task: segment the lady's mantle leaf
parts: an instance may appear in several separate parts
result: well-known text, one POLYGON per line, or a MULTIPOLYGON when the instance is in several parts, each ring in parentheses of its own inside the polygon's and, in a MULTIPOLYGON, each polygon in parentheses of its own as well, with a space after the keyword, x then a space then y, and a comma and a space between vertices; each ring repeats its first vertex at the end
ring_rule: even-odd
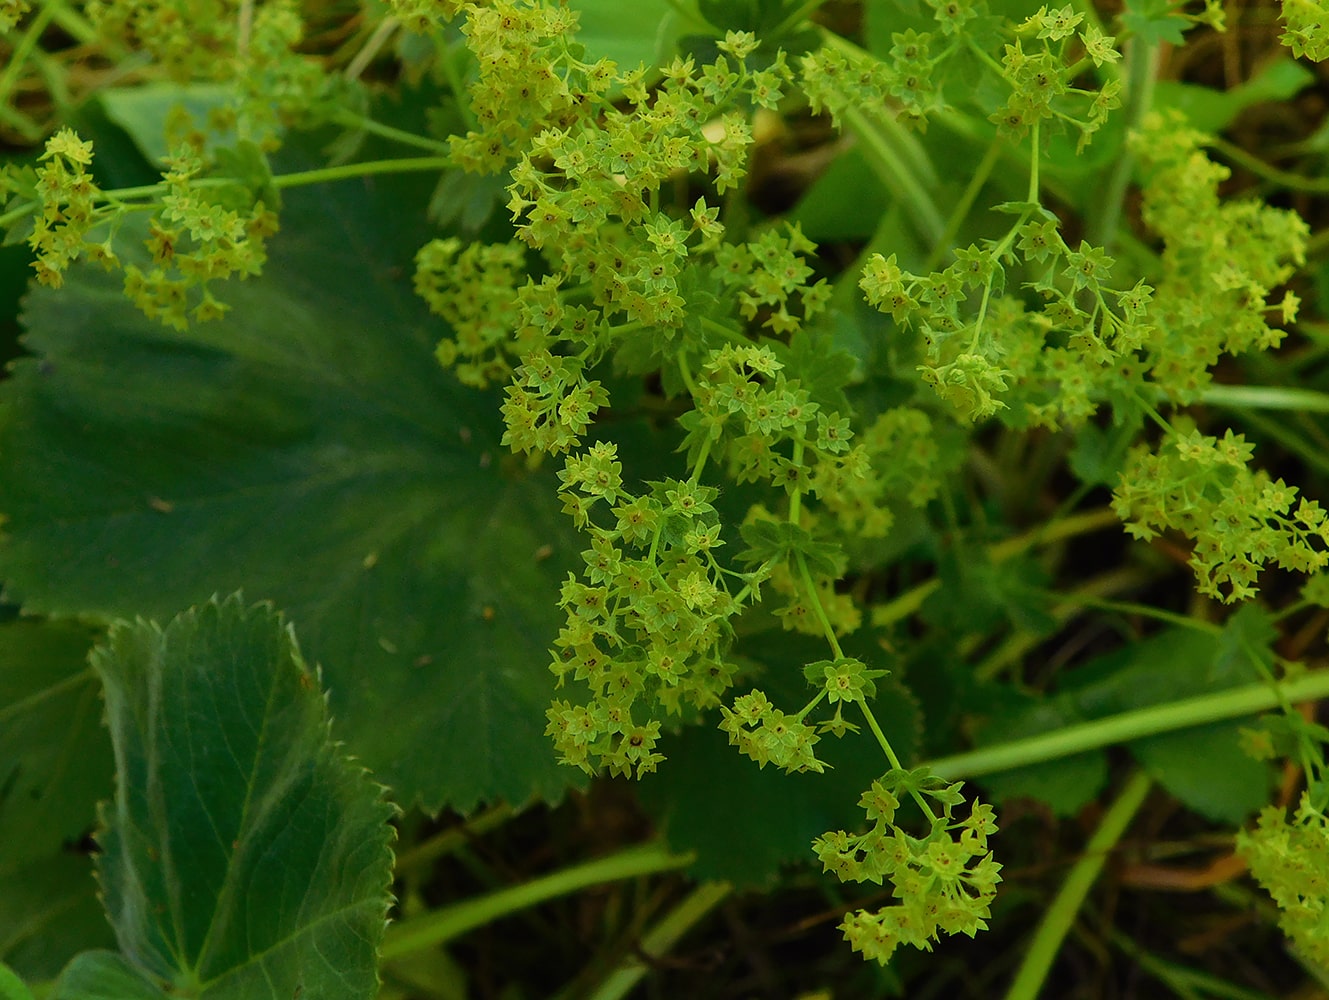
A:
MULTIPOLYGON (((266 606, 247 608, 235 597, 187 611, 162 629, 151 623, 117 624, 92 659, 105 685, 107 721, 114 745, 118 787, 114 802, 104 807, 99 872, 106 907, 127 964, 171 996, 224 1000, 261 997, 370 998, 377 992, 376 956, 388 906, 392 861, 389 820, 394 810, 367 775, 330 740, 324 698, 281 617, 266 606)), ((88 960, 85 955, 65 971, 66 981, 88 960)))
POLYGON ((0 871, 59 852, 64 840, 80 838, 94 823, 96 802, 111 791, 111 769, 105 733, 100 723, 101 707, 96 678, 86 661, 95 632, 75 623, 16 621, 0 626, 0 871))
POLYGON ((169 1000, 168 994, 148 979, 145 974, 120 954, 100 950, 85 952, 76 957, 62 973, 56 985, 52 1000, 169 1000))
MULTIPOLYGON (((0 958, 29 982, 53 980, 72 957, 85 949, 111 947, 115 940, 97 896, 91 857, 62 853, 45 858, 28 860, 0 871, 0 958)), ((110 746, 103 751, 108 760, 108 791, 110 746)), ((97 724, 104 739, 106 735, 98 717, 97 724)), ((95 802, 89 809, 95 813, 95 802)))
POLYGON ((264 276, 224 289, 233 311, 226 319, 177 333, 146 319, 124 299, 119 278, 76 267, 58 292, 34 291, 27 300, 25 346, 40 358, 20 361, 0 390, 0 509, 9 535, 0 551, 0 577, 32 611, 168 618, 186 605, 243 588, 252 598, 271 600, 288 613, 313 661, 323 663, 338 735, 406 802, 471 809, 481 799, 557 796, 574 778, 557 765, 543 732, 543 715, 554 689, 546 649, 555 632, 554 597, 573 547, 548 483, 504 462, 497 398, 462 388, 433 359, 439 329, 409 288, 411 258, 422 241, 428 186, 377 178, 289 194, 264 276))

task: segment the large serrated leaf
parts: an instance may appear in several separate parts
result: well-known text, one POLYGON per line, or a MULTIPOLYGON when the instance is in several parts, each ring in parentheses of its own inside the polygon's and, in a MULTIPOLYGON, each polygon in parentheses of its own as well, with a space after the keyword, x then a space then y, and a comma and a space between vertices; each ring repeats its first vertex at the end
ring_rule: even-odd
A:
POLYGON ((110 749, 101 722, 99 685, 85 658, 96 633, 78 624, 19 620, 0 626, 0 869, 57 853, 65 840, 81 837, 94 823, 96 802, 111 790, 110 749))
MULTIPOLYGON (((172 996, 222 1000, 262 997, 369 998, 377 992, 376 956, 390 899, 392 805, 383 800, 380 787, 330 739, 325 702, 316 678, 304 665, 292 631, 269 606, 244 607, 238 596, 187 611, 167 625, 117 623, 91 658, 105 685, 106 713, 116 757, 117 797, 104 809, 98 870, 105 903, 128 967, 172 996)), ((77 959, 62 979, 80 975, 77 959)))
POLYGON ((430 183, 376 178, 289 193, 264 276, 224 289, 234 311, 223 321, 176 333, 144 318, 123 297, 116 277, 76 267, 60 291, 36 290, 27 298, 25 346, 40 358, 19 362, 0 391, 0 510, 8 519, 0 575, 30 610, 167 618, 188 604, 243 588, 254 599, 269 599, 290 614, 312 659, 324 663, 337 731, 402 801, 469 810, 481 799, 555 797, 574 779, 572 770, 558 767, 543 734, 543 715, 553 691, 546 648, 556 629, 554 602, 562 570, 575 551, 546 477, 528 474, 504 455, 496 396, 463 388, 432 359, 439 330, 409 287, 412 254, 422 241, 430 183))

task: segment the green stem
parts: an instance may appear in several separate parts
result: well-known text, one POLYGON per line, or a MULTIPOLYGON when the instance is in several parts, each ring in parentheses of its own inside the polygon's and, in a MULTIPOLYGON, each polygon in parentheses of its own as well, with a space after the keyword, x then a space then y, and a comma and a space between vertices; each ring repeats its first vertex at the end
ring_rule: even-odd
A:
POLYGON ((400 26, 396 18, 389 15, 378 24, 365 44, 346 66, 343 72, 344 78, 348 80, 357 80, 400 26))
POLYGON ((55 17, 56 7, 49 5, 44 5, 25 30, 12 51, 8 62, 0 76, 0 105, 7 105, 24 67, 39 41, 42 34, 55 17))
MULTIPOLYGON (((1116 238, 1126 194, 1136 162, 1128 148, 1123 145, 1105 185, 1102 199, 1093 201, 1088 207, 1089 224, 1088 229, 1090 243, 1109 251, 1116 238)), ((1125 135, 1137 128, 1152 104, 1154 86, 1160 59, 1159 45, 1136 38, 1126 48, 1126 76, 1125 135)))
POLYGON ((403 158, 355 163, 276 176, 272 179, 275 187, 284 188, 337 181, 381 174, 439 171, 455 166, 450 156, 436 156, 432 157, 403 158))
POLYGON ((502 804, 485 810, 461 824, 447 829, 399 854, 395 864, 395 871, 398 875, 447 855, 466 845, 471 839, 482 835, 498 827, 514 815, 513 807, 502 804))
MULTIPOLYGON (((1032 204, 1039 202, 1040 192, 1039 175, 1040 153, 1040 121, 1034 120, 1031 129, 1031 151, 1029 177, 1026 201, 1032 204)), ((1021 222, 1011 229, 1013 233, 1023 222, 1023 214, 1021 222)))
POLYGON ((824 4, 827 0, 805 0, 805 2, 781 21, 774 30, 762 36, 772 39, 780 39, 795 26, 808 19, 812 13, 824 4))
POLYGON ((1000 136, 994 136, 969 182, 946 222, 946 226, 923 266, 923 272, 935 271, 946 256, 952 250, 956 236, 962 224, 969 216, 977 198, 990 176, 1003 151, 1004 142, 1000 136))
POLYGON ((388 960, 436 947, 473 929, 549 900, 592 886, 687 867, 695 859, 693 854, 671 854, 659 843, 632 847, 615 854, 558 871, 522 884, 463 901, 393 925, 388 930, 380 953, 381 959, 388 960))
POLYGON ((947 225, 927 186, 908 166, 897 147, 910 139, 899 124, 888 115, 869 116, 862 109, 850 108, 842 116, 849 129, 863 145, 869 163, 880 181, 904 207, 912 218, 926 244, 935 246, 941 241, 947 225))
MULTIPOLYGON (((447 156, 400 158, 360 162, 275 176, 272 184, 278 189, 333 182, 372 175, 444 170, 454 165, 452 159, 447 156)), ((102 191, 93 199, 97 202, 121 202, 131 199, 154 197, 167 191, 168 187, 164 182, 148 185, 102 191)), ((40 207, 36 201, 19 206, 0 217, 0 229, 5 227, 40 207)), ((191 180, 190 186, 196 188, 233 186, 236 182, 233 178, 215 177, 191 180)))
POLYGON ((742 332, 734 327, 719 322, 707 316, 700 316, 700 324, 703 328, 718 333, 728 340, 741 346, 749 344, 749 342, 742 332))
POLYGON ((1329 394, 1315 390, 1297 387, 1214 384, 1201 392, 1200 402, 1229 408, 1273 410, 1303 412, 1329 413, 1329 394))
POLYGON ((380 123, 343 107, 334 113, 333 120, 339 124, 358 129, 403 144, 449 156, 450 150, 448 143, 433 139, 380 123))
MULTIPOLYGON (((795 526, 799 526, 801 514, 801 500, 803 489, 796 487, 790 491, 789 501, 788 522, 795 526)), ((802 468, 805 449, 805 444, 803 438, 798 438, 793 442, 791 460, 794 466, 802 468)), ((800 555, 800 564, 806 577, 807 573, 805 565, 801 561, 800 555)))
POLYGON ((1093 594, 1084 594, 1072 593, 1065 596, 1066 603, 1126 614, 1132 614, 1168 623, 1176 627, 1189 629, 1213 635, 1220 635, 1224 632, 1222 626, 1212 622, 1172 612, 1149 605, 1103 598, 1093 594))
POLYGON ((7 125, 22 136, 24 140, 33 143, 39 142, 43 136, 43 129, 35 120, 11 107, 0 103, 0 123, 7 125))
MULTIPOLYGON (((1073 618, 1083 605, 1108 595, 1136 588, 1149 581, 1148 575, 1133 567, 1123 567, 1105 572, 1086 581, 1050 608, 1050 617, 1060 625, 1073 618)), ((991 680, 1011 665, 1015 664, 1044 641, 1045 637, 1032 631, 1018 630, 974 667, 974 677, 981 681, 991 680)), ((962 640, 959 649, 966 658, 982 643, 982 636, 972 635, 962 640)))
POLYGON ((1103 817, 1084 854, 1072 868, 1051 906, 1046 912, 1011 986, 1005 996, 1005 1000, 1035 1000, 1041 991, 1057 953, 1088 893, 1099 876, 1108 854, 1117 843, 1144 802, 1151 786, 1150 778, 1142 772, 1136 772, 1103 817))
POLYGON ((1133 710, 1031 737, 995 745, 931 761, 928 766, 943 779, 967 778, 1011 770, 1157 734, 1181 730, 1218 721, 1244 717, 1277 708, 1283 700, 1294 704, 1329 697, 1329 669, 1308 673, 1274 687, 1267 684, 1254 684, 1133 710))
MULTIPOLYGON (((898 756, 884 733, 865 699, 861 698, 856 701, 866 720, 873 734, 883 751, 893 769, 903 770, 903 766, 898 756)), ((910 787, 910 794, 930 824, 935 824, 937 819, 923 795, 915 788, 910 787)))
MULTIPOLYGON (((106 39, 100 39, 96 28, 77 11, 59 0, 42 0, 42 9, 52 11, 52 21, 79 44, 88 45, 100 41, 105 45, 106 39)), ((116 61, 125 54, 119 45, 107 48, 103 48, 102 54, 116 61)))
POLYGON ((826 638, 836 660, 843 659, 844 655, 837 638, 814 585, 803 554, 799 552, 794 554, 800 580, 808 595, 808 599, 817 618, 823 629, 826 638))
POLYGON ((1205 141, 1206 145, 1220 153, 1223 157, 1263 179, 1286 189, 1311 193, 1320 193, 1329 192, 1329 178, 1308 178, 1273 166, 1233 144, 1217 136, 1208 136, 1205 141))
MULTIPOLYGON (((734 890, 729 882, 703 882, 665 917, 641 938, 637 951, 638 955, 651 959, 657 959, 667 954, 681 938, 698 924, 734 890)), ((649 966, 637 957, 626 960, 594 990, 586 996, 586 1000, 623 1000, 649 971, 649 966)))

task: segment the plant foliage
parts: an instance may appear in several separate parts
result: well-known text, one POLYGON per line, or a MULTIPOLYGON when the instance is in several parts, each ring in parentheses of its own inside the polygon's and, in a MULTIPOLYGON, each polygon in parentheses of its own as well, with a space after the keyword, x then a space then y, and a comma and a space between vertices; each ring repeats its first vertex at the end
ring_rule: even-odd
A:
MULTIPOLYGON (((50 866, 89 826, 110 774, 70 764, 105 747, 92 707, 101 688, 117 783, 99 823, 97 873, 120 951, 82 951, 54 983, 56 997, 372 997, 391 877, 390 806, 351 754, 404 806, 471 813, 482 804, 554 801, 598 775, 646 780, 644 800, 705 876, 769 885, 798 852, 841 882, 882 888, 848 896, 840 929, 853 949, 880 963, 988 928, 1002 882, 996 810, 960 779, 979 773, 998 804, 1029 795, 1068 816, 1098 797, 1110 779, 1105 745, 1123 742, 1145 772, 1201 817, 1234 826, 1266 806, 1236 842, 1303 955, 1325 965, 1326 731, 1291 703, 1329 693, 1287 644, 1284 622, 1328 604, 1329 516, 1320 501, 1323 431, 1270 424, 1264 410, 1329 411, 1315 374, 1323 333, 1302 315, 1307 273, 1324 242, 1288 200, 1232 194, 1235 167, 1297 192, 1326 190, 1215 136, 1265 99, 1289 98, 1314 77, 1285 54, 1227 93, 1156 83, 1162 50, 1225 28, 1223 3, 1132 2, 1110 19, 1091 6, 972 0, 866 3, 862 41, 817 2, 723 0, 637 5, 631 18, 606 0, 392 0, 355 7, 242 0, 101 0, 83 5, 0 0, 0 33, 15 68, 0 73, 0 123, 34 151, 0 170, 0 229, 28 255, 23 350, 0 389, 0 579, 28 619, 0 623, 0 884, 23 864, 50 866), (791 122, 855 146, 784 216, 758 190, 791 122), (56 25, 126 76, 76 115, 48 52, 56 25), (1119 521, 1127 533, 1102 577, 1068 555, 1085 535, 1119 521), (8 97, 30 58, 48 84, 51 115, 40 123, 8 97), (1061 656, 1068 624, 1098 616, 1117 638, 1061 656), (1288 759, 1305 793, 1270 805, 1272 759, 1288 759), (234 596, 241 589, 287 614, 320 670, 306 668, 284 617, 234 596), (871 183, 872 219, 836 184, 871 183), (1186 606, 1159 553, 1189 566, 1186 606)), ((1325 12, 1310 0, 1285 0, 1282 41, 1299 60, 1329 57, 1325 12)), ((389 957, 449 940, 473 913, 411 911, 389 957)), ((1043 976, 1075 907, 1051 910, 1013 989, 1043 976)), ((37 956, 26 931, 0 944, 0 957, 49 980, 68 942, 37 956)), ((1109 849, 1145 796, 1133 779, 1092 842, 1109 849)), ((1077 865, 1057 906, 1076 891, 1098 861, 1077 865)), ((28 990, 0 965, 0 991, 28 990)))

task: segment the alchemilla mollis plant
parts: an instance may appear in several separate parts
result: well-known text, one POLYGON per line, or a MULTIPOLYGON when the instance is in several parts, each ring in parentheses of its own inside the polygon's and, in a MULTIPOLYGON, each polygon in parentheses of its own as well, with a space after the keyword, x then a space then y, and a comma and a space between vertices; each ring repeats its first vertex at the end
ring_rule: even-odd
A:
MULTIPOLYGON (((373 996, 376 963, 448 940, 440 919, 384 936, 391 814, 380 785, 403 806, 468 811, 527 791, 550 800, 582 776, 664 777, 671 741, 716 729, 752 767, 832 780, 834 748, 866 770, 843 827, 825 830, 803 850, 827 875, 881 889, 845 910, 840 929, 865 959, 888 964, 900 948, 976 936, 1002 891, 996 808, 964 778, 1021 769, 1129 743, 1147 772, 1189 803, 1148 737, 1238 719, 1250 786, 1197 798, 1234 823, 1264 805, 1236 844, 1306 961, 1329 966, 1329 732, 1295 706, 1329 692, 1299 654, 1274 649, 1279 622, 1329 604, 1329 515, 1314 493, 1261 462, 1265 439, 1323 471, 1306 439, 1262 413, 1325 412, 1319 390, 1279 384, 1275 372, 1312 370, 1296 359, 1307 271, 1322 248, 1287 198, 1232 195, 1233 166, 1280 186, 1317 192, 1213 134, 1241 109, 1194 121, 1158 82, 1159 50, 1226 27, 1221 2, 1131 5, 1113 17, 1085 2, 1055 8, 990 0, 866 4, 864 33, 845 28, 817 0, 685 0, 667 5, 651 59, 630 60, 582 26, 596 6, 551 0, 392 0, 353 9, 250 0, 97 0, 86 5, 0 3, 13 69, 0 74, 0 94, 32 62, 52 92, 48 121, 6 104, 6 128, 35 148, 0 172, 0 224, 23 247, 33 286, 24 318, 37 359, 19 364, 0 433, 8 596, 87 645, 101 686, 116 762, 115 797, 100 810, 101 891, 121 950, 76 957, 51 988, 74 998, 117 978, 134 983, 125 996, 242 996, 258 979, 334 996, 340 963, 351 966, 346 996, 373 996), (1142 695, 1130 670, 1097 691, 1112 710, 1060 716, 1044 739, 1021 713, 1032 696, 1016 666, 1062 623, 1087 608, 1170 629, 1187 667, 1142 695), (748 195, 780 125, 797 119, 840 137, 891 207, 855 240, 838 239, 815 214, 763 212, 748 195), (524 748, 433 774, 432 754, 374 714, 406 711, 437 674, 464 700, 468 656, 488 657, 492 695, 508 712, 498 744, 524 748), (1036 555, 1111 524, 1182 556, 1193 613, 1117 598, 1167 572, 1148 563, 1057 593, 1036 555), (133 184, 99 171, 105 128, 71 110, 53 24, 131 78, 110 76, 102 115, 127 135, 156 176, 133 184), (351 887, 306 893, 291 912, 274 892, 270 920, 237 906, 235 894, 266 879, 271 837, 320 838, 332 851, 305 873, 351 887), (941 675, 956 702, 990 695, 1005 674, 1006 734, 959 755, 967 732, 933 721, 941 675), (180 385, 168 402, 144 375, 143 410, 96 382, 125 337, 125 361, 180 385), (377 243, 353 222, 422 179, 433 191, 377 243), (1040 523, 1017 532, 1020 455, 1042 468, 1040 523), (287 610, 328 675, 309 668, 277 612, 213 595, 240 588, 287 610), (409 242, 409 270, 336 277, 328 261, 372 260, 409 242), (289 746, 227 750, 233 728, 290 732, 289 746), (124 491, 131 514, 78 499, 88 476, 124 491), (53 462, 39 451, 74 424, 96 437, 53 462), (1297 791, 1269 805, 1267 767, 1286 760, 1297 791), (333 184, 362 207, 289 208, 333 184), (194 822, 215 832, 217 850, 178 854, 194 822), (943 140, 964 149, 963 167, 943 183, 943 140), (177 800, 191 761, 217 775, 177 800), (468 511, 445 536, 430 524, 438 509, 468 511), (288 233, 311 232, 290 264, 278 259, 288 233), (199 902, 186 904, 172 879, 191 869, 199 902), (526 750, 537 742, 566 769, 562 778, 526 750), (152 458, 154 440, 182 449, 171 462, 152 458), (363 492, 323 496, 321 476, 363 492), (382 95, 398 86, 413 106, 396 110, 382 95)), ((1329 55, 1325 10, 1304 0, 1282 6, 1283 76, 1329 55)), ((1008 995, 1033 996, 1089 884, 1063 890, 1008 995)), ((1084 871, 1111 848, 1145 798, 1143 777, 1108 808, 1084 871)), ((476 746, 488 707, 466 722, 435 705, 459 746, 476 746)), ((1044 793, 1064 813, 1087 800, 993 779, 996 798, 1044 793)), ((45 641, 8 622, 16 662, 45 641)), ((61 837, 94 824, 75 795, 61 837)))

